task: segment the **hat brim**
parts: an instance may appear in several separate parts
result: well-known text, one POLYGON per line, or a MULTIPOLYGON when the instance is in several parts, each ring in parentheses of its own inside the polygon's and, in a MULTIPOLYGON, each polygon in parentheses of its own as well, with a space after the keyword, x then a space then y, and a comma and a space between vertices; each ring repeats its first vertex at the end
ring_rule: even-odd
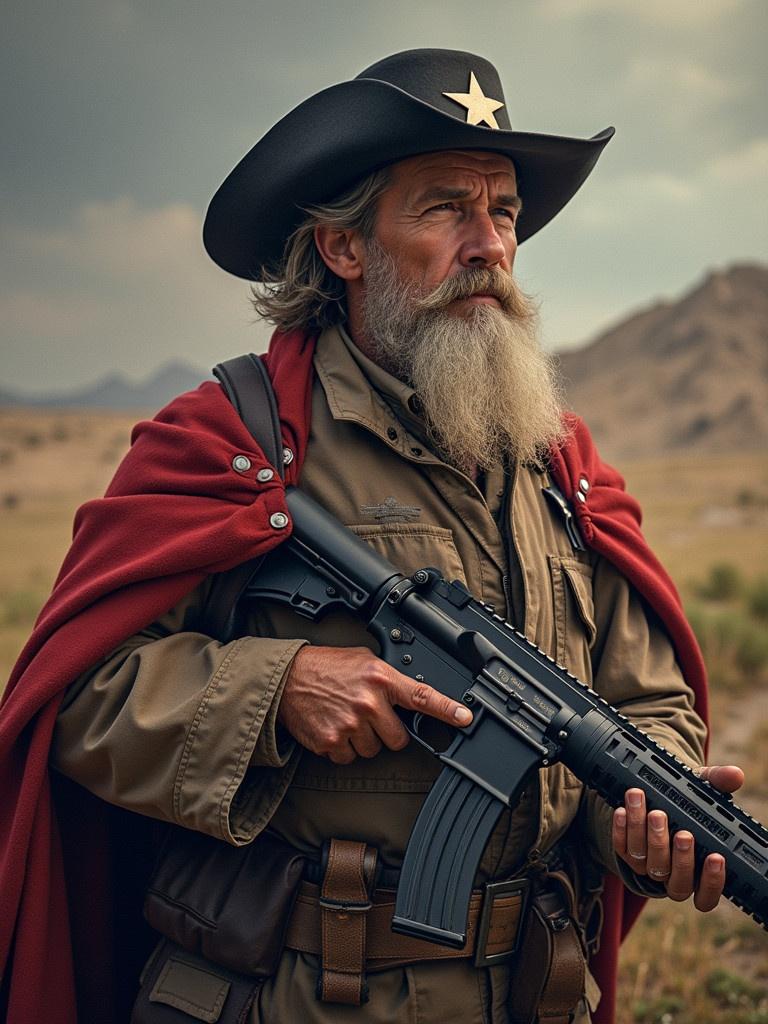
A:
POLYGON ((567 204, 588 176, 615 129, 608 128, 588 140, 472 126, 446 114, 388 83, 367 78, 337 84, 307 99, 275 125, 235 167, 212 198, 204 224, 203 242, 211 258, 226 271, 247 280, 260 280, 263 267, 275 266, 280 261, 287 238, 304 217, 303 206, 331 201, 364 176, 385 165, 423 153, 454 149, 495 151, 509 156, 515 165, 524 206, 518 222, 518 242, 522 242, 541 229, 567 204))

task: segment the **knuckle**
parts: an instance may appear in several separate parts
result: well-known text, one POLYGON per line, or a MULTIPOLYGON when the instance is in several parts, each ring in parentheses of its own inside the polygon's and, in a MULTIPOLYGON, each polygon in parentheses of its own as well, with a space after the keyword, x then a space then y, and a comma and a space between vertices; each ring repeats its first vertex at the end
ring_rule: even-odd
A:
POLYGON ((437 709, 442 717, 448 720, 455 721, 454 703, 450 698, 442 696, 439 700, 437 709))
POLYGON ((357 693, 353 700, 353 709, 361 716, 367 718, 376 711, 378 702, 374 696, 370 691, 364 690, 357 693))
POLYGON ((388 687, 392 681, 393 671, 387 663, 380 659, 373 656, 369 669, 373 680, 379 687, 388 687))
POLYGON ((431 687, 424 683, 418 683, 412 688, 411 697, 413 704, 420 708, 425 707, 428 703, 433 692, 431 687))
POLYGON ((328 752, 341 745, 344 737, 340 729, 333 728, 326 728, 322 734, 321 740, 324 751, 328 752))
POLYGON ((667 889, 667 894, 669 898, 675 902, 683 902, 689 898, 691 894, 690 890, 681 889, 668 886, 667 889))

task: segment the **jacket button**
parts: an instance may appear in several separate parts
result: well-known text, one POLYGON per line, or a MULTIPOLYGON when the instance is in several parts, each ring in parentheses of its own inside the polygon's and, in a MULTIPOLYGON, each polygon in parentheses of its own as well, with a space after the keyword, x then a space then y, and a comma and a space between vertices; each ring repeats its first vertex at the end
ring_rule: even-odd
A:
POLYGON ((273 528, 278 529, 283 529, 289 524, 289 518, 285 513, 277 512, 270 515, 270 523, 273 528))
POLYGON ((250 459, 244 455, 236 455, 232 461, 232 468, 239 473, 245 473, 250 469, 252 464, 250 459))
POLYGON ((265 468, 258 471, 257 476, 257 480, 263 483, 268 482, 273 479, 274 475, 274 471, 270 468, 265 468))
POLYGON ((575 496, 580 502, 584 503, 586 502, 586 498, 585 494, 581 491, 577 491, 575 496))
POLYGON ((292 450, 287 447, 283 447, 283 461, 284 465, 289 465, 293 462, 294 458, 294 454, 292 450))
POLYGON ((398 435, 396 429, 390 426, 387 431, 387 435, 389 439, 393 441, 396 440, 398 435))
POLYGON ((590 485, 588 479, 584 476, 582 476, 579 481, 579 486, 581 490, 585 493, 589 491, 590 485))

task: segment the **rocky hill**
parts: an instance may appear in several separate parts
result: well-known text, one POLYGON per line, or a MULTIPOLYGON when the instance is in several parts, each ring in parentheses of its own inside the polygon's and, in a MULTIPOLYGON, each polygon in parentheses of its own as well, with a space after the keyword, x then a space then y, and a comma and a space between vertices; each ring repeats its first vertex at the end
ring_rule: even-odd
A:
POLYGON ((32 395, 6 389, 0 391, 0 406, 18 406, 120 410, 127 409, 155 410, 161 408, 177 395, 197 387, 208 374, 182 362, 169 362, 143 381, 134 383, 119 373, 111 374, 84 388, 69 391, 32 395))
MULTIPOLYGON (((708 453, 768 451, 768 267, 744 263, 713 272, 678 301, 661 302, 628 317, 583 347, 559 353, 570 406, 585 416, 605 457, 620 460, 681 452, 708 453)), ((177 394, 197 386, 208 375, 178 361, 167 365, 143 382, 134 383, 116 374, 78 391, 33 396, 0 389, 0 406, 22 405, 113 409, 158 409, 177 394)))
POLYGON ((677 301, 659 303, 624 320, 581 349, 559 353, 570 406, 585 416, 603 453, 610 459, 622 459, 682 451, 706 453, 768 450, 768 267, 749 263, 710 273, 698 286, 677 301))

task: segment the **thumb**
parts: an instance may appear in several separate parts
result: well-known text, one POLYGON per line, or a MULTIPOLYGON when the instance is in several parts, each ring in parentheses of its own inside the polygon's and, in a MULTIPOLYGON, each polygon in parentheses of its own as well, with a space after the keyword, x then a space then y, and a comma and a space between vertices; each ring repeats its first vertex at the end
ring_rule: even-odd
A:
POLYGON ((744 783, 744 773, 740 767, 733 765, 725 766, 704 766, 695 771, 699 777, 709 781, 711 785, 722 792, 729 793, 736 792, 744 783))

